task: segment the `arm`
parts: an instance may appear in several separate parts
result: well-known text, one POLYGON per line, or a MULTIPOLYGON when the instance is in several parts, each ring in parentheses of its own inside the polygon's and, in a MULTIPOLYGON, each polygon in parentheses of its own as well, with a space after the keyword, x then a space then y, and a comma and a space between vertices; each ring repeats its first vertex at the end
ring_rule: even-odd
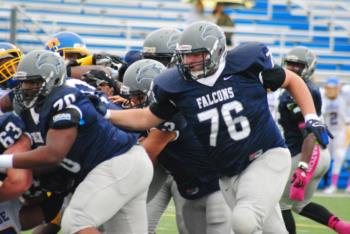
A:
POLYGON ((109 110, 108 117, 107 117, 113 124, 126 128, 133 130, 138 130, 140 131, 149 129, 163 122, 164 120, 158 117, 154 114, 152 112, 149 107, 141 109, 118 110, 109 110))
MULTIPOLYGON (((29 189, 32 183, 32 174, 31 170, 25 169, 7 169, 7 176, 0 187, 0 202, 4 202, 18 197, 22 194, 29 189)), ((23 134, 19 140, 13 145, 8 149, 4 152, 7 153, 24 152, 30 150, 31 145, 31 141, 27 135, 23 134)))
POLYGON ((1 112, 0 113, 3 112, 11 111, 13 109, 12 106, 12 101, 10 99, 9 94, 8 94, 4 95, 4 96, 0 98, 0 108, 1 112))
MULTIPOLYGON (((70 127, 72 128, 60 129, 50 129, 47 134, 46 141, 45 145, 36 149, 21 153, 14 153, 12 162, 14 168, 33 168, 51 166, 55 166, 59 164, 65 157, 68 153, 75 141, 77 134, 77 127, 70 127)), ((3 160, 2 162, 0 158, 0 166, 3 165, 3 160)))
POLYGON ((74 66, 70 67, 70 77, 75 78, 76 78, 80 79, 83 74, 90 71, 91 70, 101 70, 110 75, 112 75, 111 72, 111 70, 104 66, 98 65, 88 65, 86 66, 74 66))
POLYGON ((176 138, 176 134, 174 131, 170 132, 166 131, 162 131, 158 129, 152 129, 146 138, 141 142, 153 163, 154 164, 156 163, 158 155, 159 155, 162 150, 166 147, 168 143, 172 141, 176 138))
POLYGON ((282 87, 287 89, 291 94, 300 108, 304 116, 308 115, 309 114, 314 114, 317 116, 313 100, 308 88, 305 83, 299 76, 292 72, 286 69, 285 70, 285 79, 283 85, 282 83, 282 87))

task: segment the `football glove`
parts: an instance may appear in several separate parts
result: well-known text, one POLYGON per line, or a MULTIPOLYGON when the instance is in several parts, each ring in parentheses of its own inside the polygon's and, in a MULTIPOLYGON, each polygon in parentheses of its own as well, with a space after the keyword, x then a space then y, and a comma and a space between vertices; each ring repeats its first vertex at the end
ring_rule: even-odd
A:
POLYGON ((113 69, 118 70, 126 63, 118 56, 114 55, 105 53, 100 53, 102 54, 93 54, 92 63, 95 65, 100 65, 112 68, 113 69))
POLYGON ((313 133, 315 136, 318 142, 321 146, 321 147, 325 149, 329 143, 329 137, 333 139, 333 135, 330 132, 325 124, 318 120, 314 119, 309 119, 305 124, 305 130, 309 133, 313 133))
POLYGON ((87 96, 92 104, 93 104, 95 108, 104 118, 109 119, 110 115, 110 110, 108 110, 107 105, 104 103, 102 101, 98 96, 92 95, 87 95, 87 96))
POLYGON ((303 168, 298 167, 294 172, 291 180, 292 186, 302 188, 300 187, 304 187, 306 184, 307 173, 306 170, 302 169, 303 168))

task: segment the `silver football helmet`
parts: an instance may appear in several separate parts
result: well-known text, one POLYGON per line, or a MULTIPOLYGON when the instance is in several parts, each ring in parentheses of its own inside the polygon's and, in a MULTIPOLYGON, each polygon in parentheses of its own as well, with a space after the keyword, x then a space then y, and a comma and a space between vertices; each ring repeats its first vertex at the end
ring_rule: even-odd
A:
POLYGON ((223 62, 226 56, 226 42, 225 35, 221 28, 214 23, 203 21, 198 21, 187 27, 182 34, 178 47, 176 49, 176 53, 179 71, 185 79, 200 79, 214 74, 218 69, 221 62, 223 62), (186 55, 194 55, 201 56, 198 61, 186 61, 186 55))
POLYGON ((293 71, 305 80, 306 80, 310 79, 314 72, 316 67, 317 59, 315 54, 309 49, 303 46, 297 46, 290 50, 284 58, 283 58, 282 62, 282 66, 287 69, 293 71))
POLYGON ((143 45, 143 50, 142 52, 143 58, 147 58, 156 60, 162 63, 166 66, 170 64, 175 52, 176 46, 180 39, 181 33, 178 29, 174 28, 161 28, 150 33, 145 39, 143 45))
POLYGON ((15 73, 14 79, 19 80, 19 85, 14 89, 15 99, 25 108, 30 108, 44 100, 46 96, 48 96, 54 88, 59 86, 63 84, 65 80, 66 74, 66 67, 63 58, 56 53, 50 51, 44 50, 33 50, 23 57, 23 58, 18 65, 16 75, 15 73))
POLYGON ((127 99, 128 99, 128 102, 124 104, 124 108, 138 108, 147 106, 149 103, 149 95, 154 78, 163 72, 167 68, 163 64, 157 61, 150 59, 144 59, 137 61, 127 68, 124 76, 123 83, 121 87, 121 95, 127 99))

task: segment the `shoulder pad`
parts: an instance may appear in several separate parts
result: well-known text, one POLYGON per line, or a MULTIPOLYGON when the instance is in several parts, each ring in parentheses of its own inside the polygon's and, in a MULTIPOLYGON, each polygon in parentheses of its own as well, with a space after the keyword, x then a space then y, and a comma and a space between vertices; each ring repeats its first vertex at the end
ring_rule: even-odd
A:
POLYGON ((50 110, 53 108, 57 110, 55 111, 60 111, 68 105, 73 103, 79 98, 85 95, 81 93, 79 89, 71 87, 65 86, 61 86, 59 87, 58 87, 53 90, 45 101, 44 104, 41 109, 46 110, 50 110), (62 100, 62 103, 58 103, 59 100, 62 100))
POLYGON ((153 84, 158 86, 163 90, 169 93, 178 93, 190 88, 190 87, 189 83, 192 81, 187 81, 183 79, 176 66, 172 68, 168 69, 163 72, 158 76, 156 77, 153 84))
POLYGON ((253 42, 249 42, 238 46, 232 50, 228 51, 226 58, 226 66, 222 74, 227 74, 238 73, 247 69, 254 64, 259 65, 263 68, 261 70, 273 67, 273 64, 269 65, 270 62, 272 61, 270 56, 271 56, 270 52, 266 45, 261 43, 253 42))

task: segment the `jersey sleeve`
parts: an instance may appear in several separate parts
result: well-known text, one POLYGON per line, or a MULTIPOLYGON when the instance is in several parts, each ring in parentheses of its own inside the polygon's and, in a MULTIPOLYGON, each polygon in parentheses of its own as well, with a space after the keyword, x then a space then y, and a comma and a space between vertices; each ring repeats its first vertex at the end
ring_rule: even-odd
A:
POLYGON ((178 111, 175 105, 171 100, 170 98, 170 94, 161 89, 161 87, 156 83, 155 83, 152 90, 152 93, 154 101, 151 103, 150 108, 151 112, 159 118, 167 120, 171 118, 174 114, 178 112, 178 111))
POLYGON ((186 128, 187 124, 186 120, 179 114, 174 115, 171 119, 167 121, 162 123, 156 127, 158 129, 162 131, 172 132, 173 131, 180 131, 186 128))
POLYGON ((49 127, 53 129, 63 129, 72 127, 77 126, 80 124, 80 120, 82 119, 82 115, 78 108, 72 107, 68 107, 64 109, 53 115, 49 123, 49 127))
POLYGON ((265 45, 261 44, 260 47, 259 55, 256 60, 255 63, 259 64, 261 66, 262 70, 266 70, 271 69, 275 67, 275 63, 274 65, 272 54, 268 47, 265 45))
POLYGON ((61 89, 57 89, 48 99, 42 109, 44 110, 40 114, 40 124, 47 127, 54 129, 62 129, 69 128, 75 126, 82 125, 83 117, 83 112, 81 108, 85 107, 86 103, 90 103, 88 99, 77 89, 73 88, 66 88, 62 87, 61 89))

